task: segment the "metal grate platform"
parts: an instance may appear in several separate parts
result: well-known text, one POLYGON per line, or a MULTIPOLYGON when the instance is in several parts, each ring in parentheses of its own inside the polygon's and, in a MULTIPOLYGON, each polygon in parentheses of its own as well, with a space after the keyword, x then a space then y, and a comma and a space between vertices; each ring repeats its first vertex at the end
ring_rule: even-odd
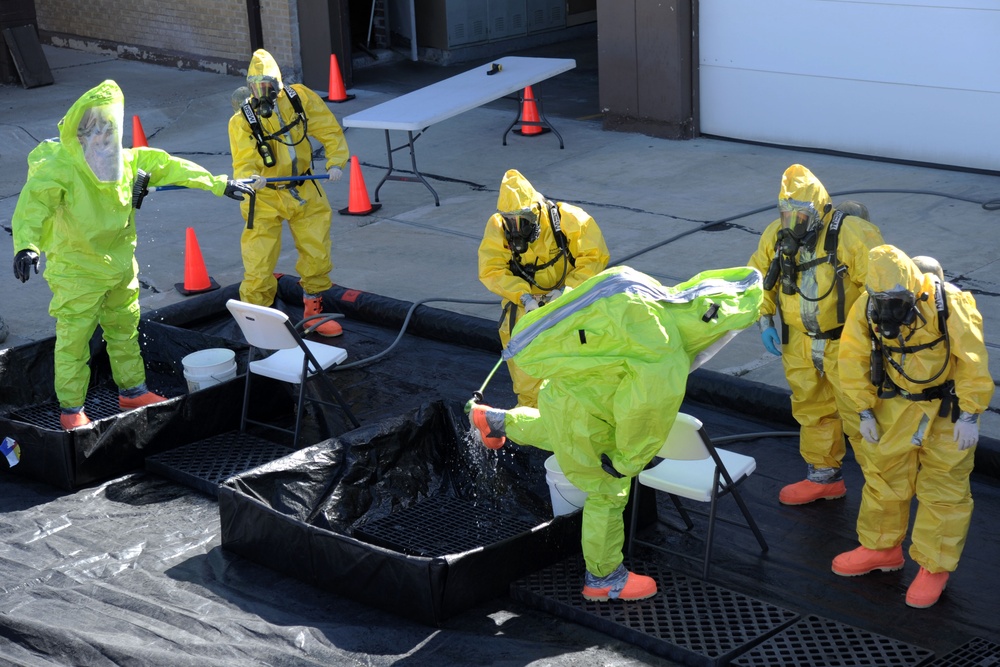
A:
MULTIPOLYGON (((60 421, 60 408, 58 402, 51 401, 43 403, 15 409, 8 414, 8 418, 24 422, 43 429, 59 431, 63 431, 60 421)), ((97 386, 89 388, 83 411, 91 421, 95 421, 116 416, 122 412, 118 402, 118 389, 108 386, 97 386)))
POLYGON ((416 556, 431 557, 462 553, 504 540, 532 530, 535 526, 529 522, 477 505, 473 502, 451 497, 435 496, 421 501, 407 508, 396 511, 385 517, 359 525, 354 529, 353 536, 357 539, 401 553, 416 556))
POLYGON ((974 638, 965 644, 928 664, 927 667, 1000 667, 1000 645, 981 638, 974 638))
POLYGON ((919 665, 932 656, 934 652, 834 621, 811 615, 801 619, 773 637, 734 660, 730 665, 743 667, 752 666, 771 667, 775 665, 795 665, 799 667, 844 667, 862 665, 869 667, 902 667, 908 665, 919 665))
POLYGON ((148 457, 144 465, 147 470, 196 489, 212 496, 217 495, 219 485, 230 477, 290 454, 294 450, 249 434, 235 431, 215 436, 148 457))
POLYGON ((724 665, 733 656, 760 642, 800 618, 796 613, 707 583, 662 569, 654 563, 637 561, 625 562, 630 569, 651 576, 657 581, 659 592, 651 599, 632 602, 611 601, 603 603, 587 601, 581 595, 585 568, 582 559, 577 557, 563 561, 511 584, 511 597, 639 646, 648 651, 688 665, 724 665))

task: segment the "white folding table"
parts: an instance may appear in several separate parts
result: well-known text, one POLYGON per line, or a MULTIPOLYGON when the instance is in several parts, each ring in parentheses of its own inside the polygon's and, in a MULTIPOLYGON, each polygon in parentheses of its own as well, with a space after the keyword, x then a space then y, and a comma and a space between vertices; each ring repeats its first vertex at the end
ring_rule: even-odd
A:
MULTIPOLYGON (((415 140, 432 125, 523 89, 575 67, 575 59, 566 59, 508 56, 393 99, 360 112, 344 117, 340 123, 345 127, 384 129, 388 158, 388 171, 374 190, 374 201, 378 201, 379 190, 386 181, 422 182, 434 196, 436 206, 441 204, 437 193, 417 168, 414 145, 415 140), (398 174, 393 162, 393 153, 404 148, 409 148, 412 171, 398 174), (407 142, 393 149, 389 132, 394 130, 407 132, 407 142), (499 71, 489 74, 495 67, 499 65, 499 71)), ((506 146, 506 136, 517 123, 550 129, 559 139, 561 149, 564 144, 561 136, 545 118, 538 104, 539 121, 531 121, 520 119, 523 98, 519 98, 518 114, 503 133, 502 142, 506 146)))

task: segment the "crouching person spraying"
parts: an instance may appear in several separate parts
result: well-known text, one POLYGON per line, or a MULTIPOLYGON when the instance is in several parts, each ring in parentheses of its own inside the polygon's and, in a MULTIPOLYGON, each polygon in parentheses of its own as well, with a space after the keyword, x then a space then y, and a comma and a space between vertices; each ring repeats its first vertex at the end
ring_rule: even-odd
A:
POLYGON ((514 360, 530 375, 543 379, 536 408, 524 406, 505 411, 480 404, 471 405, 471 420, 484 446, 497 449, 510 437, 515 442, 553 452, 567 479, 588 495, 584 505, 581 541, 586 570, 582 595, 589 600, 640 600, 656 594, 657 586, 653 578, 628 571, 623 564, 624 517, 632 479, 648 465, 667 438, 683 400, 688 373, 703 362, 737 331, 755 323, 762 299, 761 274, 751 267, 706 271, 674 287, 663 287, 655 279, 624 266, 601 272, 540 309, 527 313, 517 324, 503 357, 514 360))

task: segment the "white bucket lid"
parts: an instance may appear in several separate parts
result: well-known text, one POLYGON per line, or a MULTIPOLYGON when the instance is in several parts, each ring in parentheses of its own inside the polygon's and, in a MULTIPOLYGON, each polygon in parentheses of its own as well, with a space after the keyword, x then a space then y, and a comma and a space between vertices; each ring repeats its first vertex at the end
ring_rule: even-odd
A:
POLYGON ((235 351, 225 348, 212 348, 201 350, 187 355, 182 359, 182 363, 185 369, 191 370, 196 369, 210 369, 218 367, 224 368, 230 365, 235 359, 235 351))

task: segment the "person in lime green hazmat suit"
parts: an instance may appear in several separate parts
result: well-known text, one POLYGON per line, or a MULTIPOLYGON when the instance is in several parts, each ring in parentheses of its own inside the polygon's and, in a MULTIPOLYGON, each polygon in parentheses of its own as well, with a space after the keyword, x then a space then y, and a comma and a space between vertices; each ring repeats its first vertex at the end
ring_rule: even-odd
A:
POLYGON ((523 406, 504 411, 481 404, 472 405, 470 417, 478 436, 488 448, 498 449, 509 436, 513 441, 553 452, 565 476, 588 495, 584 505, 581 540, 586 569, 583 597, 593 600, 637 600, 656 594, 654 579, 628 571, 623 564, 624 514, 632 479, 647 466, 665 442, 684 398, 688 373, 703 363, 740 330, 756 322, 762 298, 761 274, 750 266, 706 271, 673 287, 664 287, 652 278, 625 266, 603 271, 519 321, 502 356, 515 360, 527 373, 542 379, 537 408, 523 406))
POLYGON ((149 185, 175 185, 200 189, 239 200, 254 191, 248 185, 209 172, 196 164, 154 148, 123 148, 121 142, 125 97, 116 82, 108 79, 80 96, 59 122, 59 138, 44 141, 28 155, 28 179, 19 196, 12 219, 15 276, 23 283, 38 270, 40 253, 46 254, 45 278, 52 292, 48 313, 57 321, 54 355, 55 392, 61 409, 60 422, 66 430, 90 423, 83 409, 90 380, 90 340, 99 324, 102 329, 114 379, 119 388, 119 404, 123 411, 166 400, 147 389, 145 370, 138 341, 139 291, 133 185, 140 170, 149 175, 149 185))

